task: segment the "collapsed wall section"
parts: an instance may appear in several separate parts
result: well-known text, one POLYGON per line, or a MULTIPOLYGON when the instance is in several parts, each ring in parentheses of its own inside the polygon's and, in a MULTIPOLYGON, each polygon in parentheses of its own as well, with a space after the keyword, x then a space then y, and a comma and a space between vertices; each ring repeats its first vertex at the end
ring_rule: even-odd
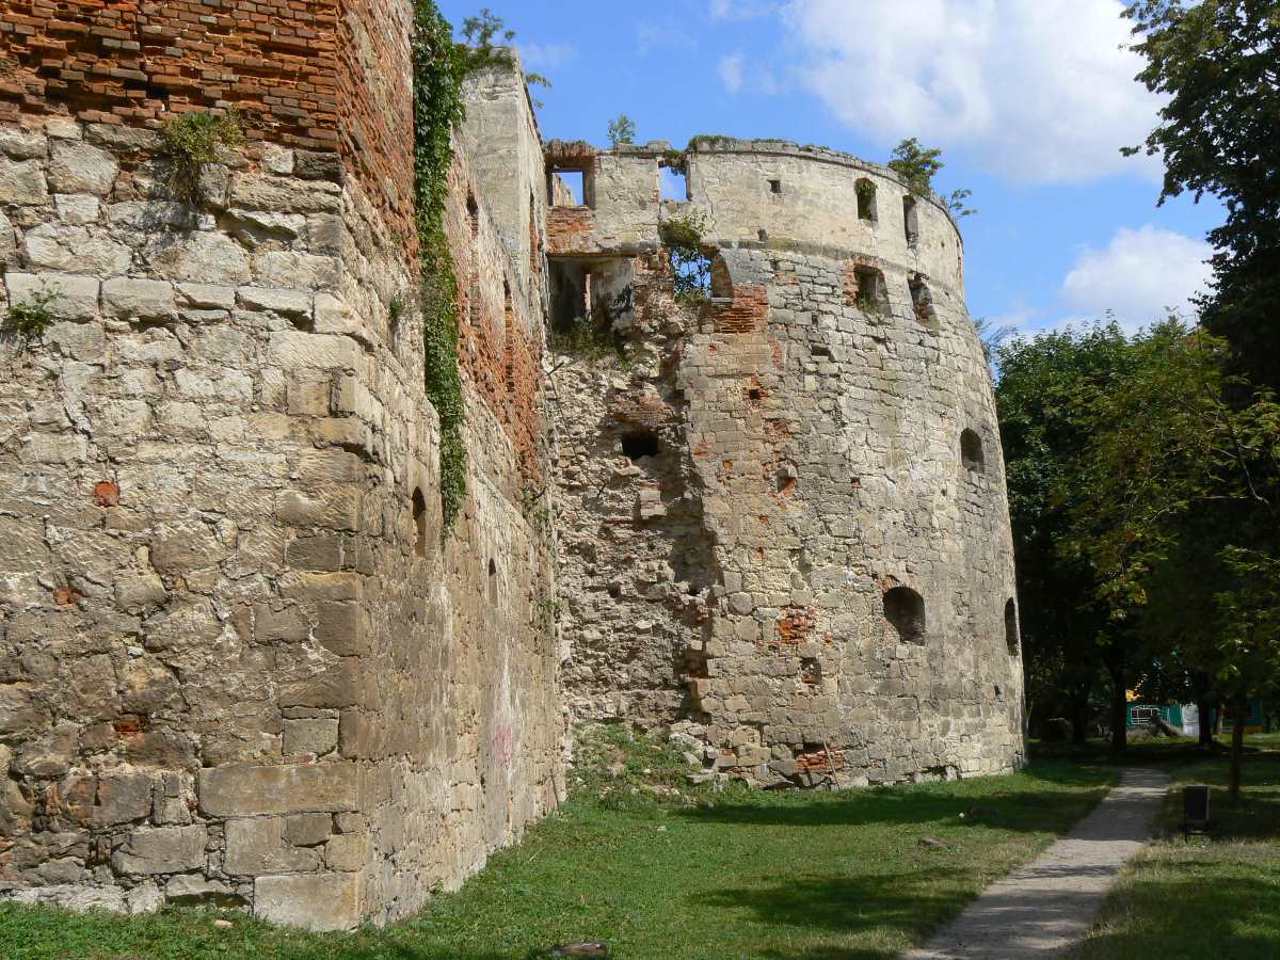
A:
POLYGON ((772 142, 717 141, 697 144, 683 159, 692 197, 684 204, 656 199, 659 164, 673 162, 662 143, 598 155, 577 145, 551 144, 548 168, 582 168, 593 182, 586 205, 563 201, 549 212, 553 272, 573 268, 587 277, 563 287, 574 303, 553 303, 553 321, 582 316, 598 331, 602 319, 624 344, 625 365, 565 348, 555 363, 562 432, 561 526, 570 702, 580 715, 668 725, 702 743, 707 773, 727 773, 759 784, 844 785, 1001 772, 1021 763, 1021 667, 1008 514, 992 390, 980 345, 964 306, 959 236, 944 207, 906 191, 888 171, 841 155, 772 142), (697 226, 711 264, 709 289, 680 303, 661 244, 663 221, 697 226), (636 410, 657 446, 631 457, 636 410), (616 298, 608 277, 629 276, 620 313, 599 312, 616 298))
POLYGON ((413 233, 408 2, 99 6, 9 4, 0 27, 0 58, 17 65, 0 123, 0 305, 26 308, 49 322, 40 335, 0 342, 0 891, 20 899, 145 911, 166 901, 243 903, 267 919, 329 929, 404 917, 436 889, 454 886, 558 801, 563 733, 554 629, 547 614, 555 590, 550 532, 539 512, 547 471, 539 376, 544 293, 518 280, 495 226, 467 199, 484 193, 461 153, 451 171, 446 230, 460 278, 469 494, 451 532, 440 516, 438 418, 425 397, 413 233), (175 200, 156 127, 169 112, 238 106, 248 142, 202 169, 198 204, 175 200))

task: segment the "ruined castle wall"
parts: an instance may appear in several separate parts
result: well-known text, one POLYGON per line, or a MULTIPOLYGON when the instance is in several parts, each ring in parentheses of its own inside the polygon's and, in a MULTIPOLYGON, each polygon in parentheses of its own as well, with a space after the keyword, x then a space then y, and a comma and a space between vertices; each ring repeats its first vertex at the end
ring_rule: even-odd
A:
MULTIPOLYGON (((455 164, 447 228, 460 272, 476 273, 462 304, 470 495, 451 535, 441 536, 437 417, 425 397, 414 266, 403 231, 404 156, 352 158, 355 143, 378 151, 404 122, 409 74, 343 88, 359 129, 340 130, 320 106, 306 116, 232 95, 254 140, 205 170, 199 209, 171 201, 149 117, 185 99, 161 96, 159 81, 64 96, 34 67, 0 135, 0 302, 9 307, 50 290, 55 321, 40 339, 0 343, 0 719, 0 885, 19 898, 147 910, 167 900, 239 899, 265 918, 326 928, 404 916, 435 888, 453 886, 557 801, 562 728, 554 635, 544 615, 550 594, 549 535, 526 491, 530 477, 546 471, 536 358, 541 348, 541 296, 504 302, 512 271, 492 224, 466 210, 473 180, 464 156, 455 164)), ((207 25, 258 47, 221 67, 228 91, 261 89, 261 64, 308 75, 310 87, 338 90, 338 77, 312 77, 321 56, 291 59, 277 45, 303 35, 317 52, 337 34, 361 48, 342 63, 406 62, 407 5, 350 5, 321 32, 312 23, 326 8, 233 4, 179 30, 180 4, 148 5, 136 33, 189 39, 207 25)), ((103 64, 118 54, 112 8, 98 11, 74 46, 78 58, 103 64)), ((3 31, 3 55, 23 57, 31 32, 3 31)))
MULTIPOLYGON (((699 308, 673 302, 661 255, 617 249, 613 257, 631 264, 635 310, 617 327, 628 331, 629 368, 562 358, 556 393, 566 427, 561 436, 564 628, 573 653, 567 669, 570 702, 579 713, 670 724, 704 742, 708 770, 733 773, 756 783, 850 784, 1007 771, 1021 762, 1021 661, 1017 643, 1011 537, 991 386, 977 337, 964 306, 960 239, 947 213, 933 200, 917 197, 910 239, 904 217, 906 191, 888 171, 838 155, 780 144, 731 142, 698 148, 689 158, 691 203, 651 205, 649 222, 694 211, 707 220, 707 241, 718 249, 711 300, 699 308), (856 182, 875 184, 875 220, 858 209, 856 182), (902 617, 897 587, 911 591, 923 609, 902 617), (657 441, 648 451, 634 445, 637 430, 657 441)), ((560 225, 591 220, 589 233, 553 229, 552 252, 566 259, 607 256, 610 231, 598 194, 589 218, 568 207, 560 225)), ((648 191, 635 176, 633 202, 643 204, 648 191)))

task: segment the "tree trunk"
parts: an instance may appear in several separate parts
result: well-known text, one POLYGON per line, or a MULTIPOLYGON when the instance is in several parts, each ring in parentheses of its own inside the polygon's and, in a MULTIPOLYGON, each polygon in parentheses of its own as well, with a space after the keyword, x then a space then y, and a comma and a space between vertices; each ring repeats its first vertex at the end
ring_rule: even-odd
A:
POLYGON ((1211 715, 1213 708, 1213 699, 1208 693, 1197 698, 1197 708, 1199 715, 1199 725, 1198 744, 1203 749, 1210 749, 1213 744, 1213 731, 1211 721, 1211 715))
POLYGON ((1088 735, 1089 713, 1088 695, 1087 691, 1083 697, 1078 696, 1072 697, 1071 704, 1072 742, 1076 745, 1084 745, 1087 741, 1088 735))
POLYGON ((1127 727, 1128 705, 1125 684, 1125 673, 1122 663, 1108 666, 1112 681, 1111 714, 1111 749, 1113 753, 1122 753, 1127 748, 1127 727))
POLYGON ((1248 715, 1248 703, 1246 697, 1240 696, 1233 700, 1233 726, 1230 759, 1230 796, 1233 802, 1238 802, 1240 798, 1244 733, 1248 715))

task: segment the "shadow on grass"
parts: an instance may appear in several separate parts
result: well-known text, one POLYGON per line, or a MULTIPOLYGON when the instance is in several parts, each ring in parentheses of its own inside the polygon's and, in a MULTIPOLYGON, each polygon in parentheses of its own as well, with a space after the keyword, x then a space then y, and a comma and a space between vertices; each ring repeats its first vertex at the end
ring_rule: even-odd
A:
POLYGON ((1275 875, 1280 869, 1273 861, 1271 878, 1250 879, 1215 876, 1197 876, 1191 867, 1186 879, 1153 881, 1140 872, 1133 888, 1124 892, 1104 914, 1102 930, 1067 954, 1070 960, 1123 960, 1158 957, 1162 960, 1202 960, 1211 956, 1238 960, 1274 960, 1280 956, 1280 886, 1275 875))
POLYGON ((1061 830, 1082 816, 1110 789, 1109 772, 1086 770, 1066 764, 1043 764, 1023 775, 1019 788, 997 789, 977 796, 965 782, 923 786, 878 788, 834 793, 820 803, 811 795, 796 795, 799 799, 772 797, 768 803, 753 799, 723 802, 682 811, 677 815, 689 821, 801 827, 935 824, 941 822, 956 826, 984 826, 1017 831, 1061 830), (1024 785, 1027 778, 1071 790, 1043 791, 1024 785))

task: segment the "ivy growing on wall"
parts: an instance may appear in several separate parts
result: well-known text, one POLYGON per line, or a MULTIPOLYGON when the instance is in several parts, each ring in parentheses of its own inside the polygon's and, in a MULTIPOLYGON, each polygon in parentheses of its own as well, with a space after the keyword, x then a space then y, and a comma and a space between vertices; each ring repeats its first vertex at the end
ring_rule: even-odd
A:
POLYGON ((415 0, 415 20, 413 40, 416 222, 421 251, 420 305, 423 321, 426 392, 440 419, 440 480, 444 526, 448 531, 466 495, 467 455, 462 432, 465 411, 458 357, 457 281, 443 225, 453 151, 452 130, 465 116, 460 87, 468 67, 464 56, 452 38, 452 28, 432 0, 415 0))

